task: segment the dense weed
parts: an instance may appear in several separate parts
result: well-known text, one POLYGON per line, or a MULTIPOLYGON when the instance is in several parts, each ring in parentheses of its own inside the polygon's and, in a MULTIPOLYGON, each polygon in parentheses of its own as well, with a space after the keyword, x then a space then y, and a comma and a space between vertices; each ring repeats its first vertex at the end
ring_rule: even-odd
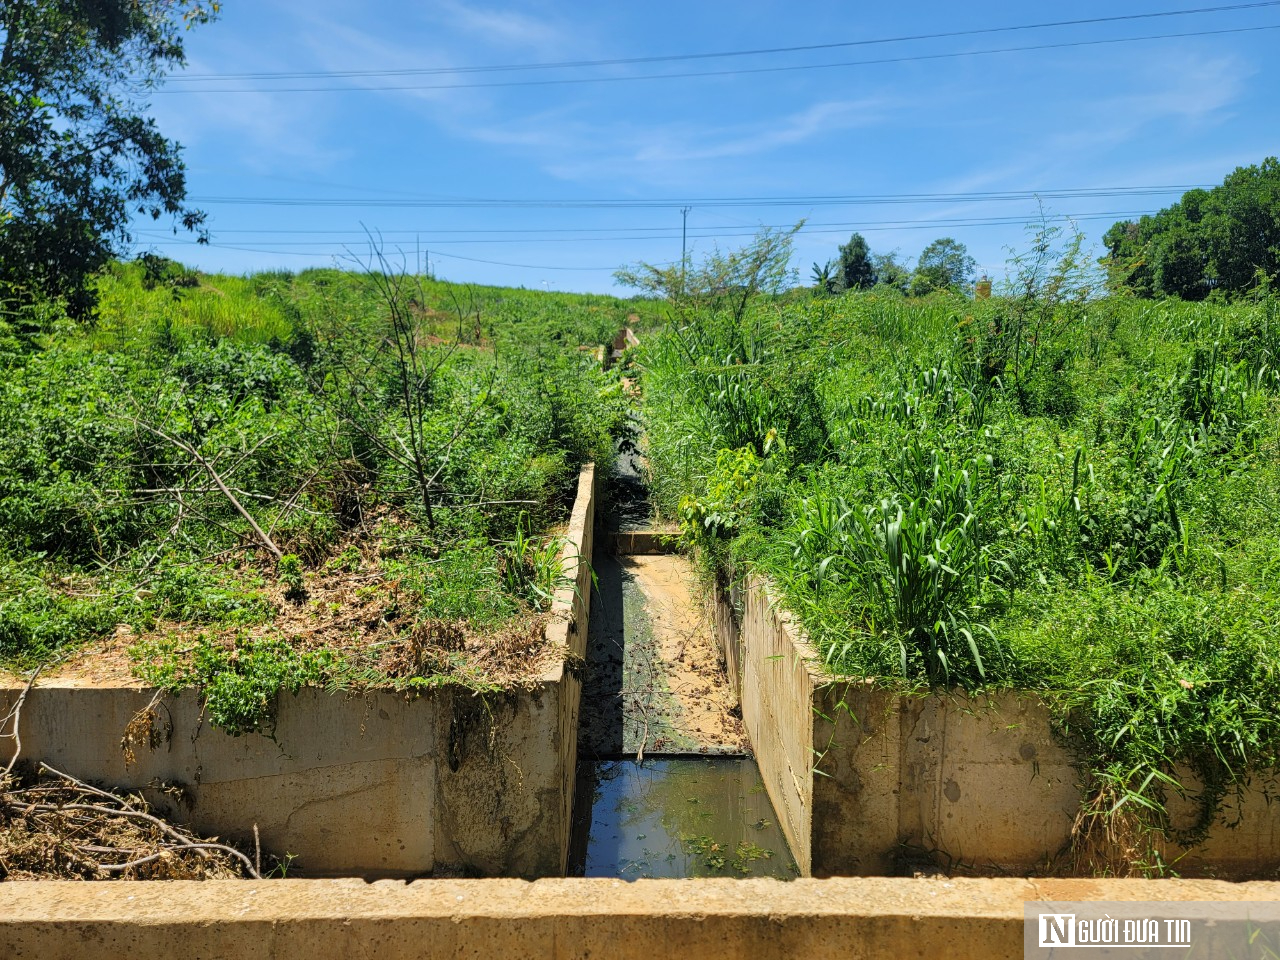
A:
POLYGON ((531 637, 558 584, 559 540, 550 529, 568 512, 579 468, 610 457, 629 405, 616 375, 601 372, 593 348, 608 341, 636 309, 651 317, 650 306, 609 298, 497 289, 462 289, 394 274, 330 271, 223 277, 197 275, 165 262, 113 266, 100 280, 101 310, 96 325, 81 328, 64 325, 0 343, 0 666, 24 669, 61 657, 93 639, 132 638, 139 669, 150 681, 172 688, 195 684, 204 690, 211 718, 236 732, 268 727, 275 693, 314 683, 365 684, 492 680, 460 648, 421 664, 436 664, 440 676, 414 678, 401 662, 383 655, 410 637, 531 637), (381 673, 377 664, 398 663, 395 678, 381 673), (352 636, 367 636, 367 657, 352 636))
MULTIPOLYGON (((1080 749, 1097 791, 1159 836, 1202 837, 1225 794, 1276 759, 1280 730, 1273 711, 1280 674, 1280 402, 1276 372, 1275 301, 1216 306, 1046 295, 1033 276, 1024 289, 982 303, 944 294, 913 301, 875 291, 804 302, 761 301, 739 318, 695 316, 644 345, 644 395, 649 452, 659 503, 725 578, 753 568, 772 577, 836 674, 870 677, 893 686, 1017 687, 1041 692, 1054 706, 1060 732, 1080 749), (1192 825, 1172 823, 1167 802, 1177 793, 1192 796, 1201 814, 1192 825)), ((1133 854, 1144 870, 1160 867, 1146 849, 1133 854)))

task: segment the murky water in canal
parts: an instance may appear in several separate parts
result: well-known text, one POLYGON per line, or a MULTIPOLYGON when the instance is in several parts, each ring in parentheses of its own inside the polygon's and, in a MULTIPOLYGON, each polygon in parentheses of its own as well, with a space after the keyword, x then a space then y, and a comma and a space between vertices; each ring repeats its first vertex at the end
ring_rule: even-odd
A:
POLYGON ((569 876, 639 878, 731 877, 795 877, 796 869, 753 759, 742 757, 695 757, 588 762, 580 763, 569 876))
MULTIPOLYGON (((598 539, 593 558, 594 582, 580 717, 578 778, 568 870, 569 876, 640 878, 736 877, 794 877, 797 871, 754 760, 743 755, 750 749, 692 564, 680 555, 612 555, 606 535, 598 539)), ((654 518, 637 456, 620 454, 612 479, 612 497, 598 521, 603 531, 647 528, 654 518)))

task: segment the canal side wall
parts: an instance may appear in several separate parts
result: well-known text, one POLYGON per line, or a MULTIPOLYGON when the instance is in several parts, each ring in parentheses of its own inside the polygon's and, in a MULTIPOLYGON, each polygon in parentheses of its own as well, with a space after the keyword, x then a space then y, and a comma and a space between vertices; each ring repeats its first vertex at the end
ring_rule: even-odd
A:
MULTIPOLYGON (((1076 757, 1053 736, 1048 707, 1035 696, 1011 692, 975 697, 952 693, 905 697, 858 680, 836 679, 822 672, 816 652, 761 578, 750 578, 733 597, 720 590, 714 598, 717 639, 738 689, 744 719, 763 779, 803 876, 891 875, 931 864, 958 873, 1066 874, 1085 869, 1064 858, 1081 805, 1083 779, 1076 757)), ((1189 849, 1168 843, 1162 853, 1180 875, 1239 879, 1274 875, 1280 868, 1280 810, 1269 801, 1280 792, 1275 774, 1259 774, 1239 795, 1229 794, 1204 844, 1189 849)), ((1191 827, 1196 813, 1192 799, 1172 798, 1170 806, 1175 827, 1191 827)), ((1183 782, 1196 789, 1191 772, 1182 770, 1183 782)), ((1124 864, 1124 852, 1102 850, 1124 864)))
MULTIPOLYGON (((443 688, 412 697, 381 689, 355 694, 308 689, 278 699, 276 727, 268 734, 230 736, 206 724, 195 690, 161 698, 158 715, 169 736, 154 750, 135 745, 131 763, 121 746, 126 726, 157 694, 151 687, 42 679, 27 695, 20 714, 21 758, 116 788, 143 791, 157 808, 201 833, 252 843, 255 824, 265 852, 296 855, 294 870, 315 876, 403 877, 429 875, 548 877, 564 875, 574 790, 580 681, 590 603, 595 471, 588 465, 581 473, 562 556, 564 583, 556 596, 548 637, 565 645, 568 656, 527 687, 481 697, 463 689, 443 688), (180 801, 147 787, 158 780, 181 785, 180 801)), ((12 680, 0 685, 0 716, 8 713, 24 686, 12 680)))
POLYGON ((802 876, 811 876, 814 790, 813 761, 814 702, 817 688, 815 672, 809 667, 814 653, 803 644, 797 628, 773 598, 766 583, 756 578, 748 581, 741 597, 743 613, 736 654, 742 716, 763 780, 802 876))
POLYGON ((548 628, 549 639, 563 643, 568 652, 563 661, 555 666, 547 680, 554 683, 558 691, 555 735, 551 742, 556 762, 557 786, 560 792, 558 815, 554 822, 558 865, 554 875, 563 876, 566 871, 577 779, 578 732, 582 686, 582 670, 585 664, 594 578, 591 562, 594 547, 595 515, 601 484, 594 465, 588 464, 582 469, 562 555, 562 585, 557 589, 552 609, 557 618, 548 628))

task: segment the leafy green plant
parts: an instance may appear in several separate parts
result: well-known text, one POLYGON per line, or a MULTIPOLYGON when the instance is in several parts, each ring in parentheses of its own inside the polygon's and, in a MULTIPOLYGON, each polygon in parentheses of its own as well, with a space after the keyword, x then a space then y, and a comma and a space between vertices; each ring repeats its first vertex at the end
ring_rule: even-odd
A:
MULTIPOLYGON (((976 618, 985 589, 1009 566, 983 538, 979 513, 982 509, 979 463, 952 466, 938 450, 928 454, 917 448, 913 464, 926 470, 923 484, 915 477, 913 491, 883 499, 878 505, 856 510, 839 499, 834 504, 820 497, 802 501, 791 543, 796 578, 815 592, 838 590, 847 594, 850 611, 859 627, 870 634, 887 633, 898 645, 899 676, 910 678, 918 668, 933 682, 949 683, 988 676, 981 648, 995 649, 994 634, 976 618)), ((838 662, 841 648, 832 646, 827 655, 838 662)))
POLYGON ((1174 842, 1195 842, 1222 813, 1224 798, 1277 760, 1280 734, 1266 710, 1280 649, 1275 617, 1280 486, 1280 399, 1272 346, 1277 300, 1265 293, 1229 305, 1097 297, 1098 276, 1078 235, 1045 221, 1034 225, 1031 250, 1016 257, 1000 295, 976 303, 957 296, 906 298, 876 292, 758 302, 730 322, 713 310, 687 310, 676 327, 643 344, 643 398, 654 490, 664 511, 703 535, 700 555, 722 583, 753 572, 770 577, 833 671, 902 689, 1018 687, 1050 702, 1059 734, 1077 749, 1092 792, 1081 810, 1080 847, 1094 849, 1094 838, 1125 836, 1133 842, 1094 864, 1099 869, 1158 873, 1177 869, 1166 854, 1174 842), (822 443, 798 443, 786 424, 787 383, 807 382, 817 400, 806 417, 822 443), (788 456, 762 450, 771 427, 788 456), (776 458, 784 468, 765 481, 761 465, 776 458))
POLYGON ((279 695, 297 693, 302 687, 320 685, 333 675, 339 664, 328 650, 300 652, 279 637, 242 637, 228 646, 201 634, 191 650, 179 650, 174 639, 146 641, 134 649, 143 679, 174 694, 194 687, 202 698, 210 723, 235 736, 255 732, 271 734, 279 695))
MULTIPOLYGON (((266 724, 272 693, 301 683, 494 686, 478 663, 487 644, 518 636, 536 645, 537 616, 560 583, 560 540, 545 533, 567 513, 582 463, 607 460, 631 406, 618 379, 577 346, 605 341, 623 324, 652 325, 657 306, 611 298, 407 282, 389 307, 385 278, 328 270, 237 277, 189 273, 156 261, 113 264, 97 278, 98 323, 20 339, 0 383, 0 666, 28 668, 111 633, 176 637, 174 649, 137 667, 159 681, 168 661, 173 685, 205 688, 212 718, 243 730, 266 724), (433 623, 463 624, 476 641, 431 678, 380 672, 381 649, 356 648, 348 606, 364 606, 381 644, 433 623), (330 667, 310 659, 312 642, 328 636, 347 659, 330 667), (399 441, 429 453, 430 514, 414 456, 407 456, 399 441), (456 342, 454 302, 466 306, 465 349, 456 342), (273 602, 268 582, 280 583, 292 605, 273 602), (406 376, 413 377, 410 405, 403 403, 406 376), (169 279, 182 281, 182 297, 174 299, 169 279), (397 343, 414 355, 399 363, 397 343)), ((42 315, 57 321, 61 306, 41 300, 42 315)))
POLYGON ((535 610, 550 610, 556 589, 568 582, 562 570, 561 559, 563 540, 558 537, 537 538, 529 535, 523 515, 516 526, 514 537, 502 544, 500 566, 504 588, 507 593, 526 602, 535 610))
POLYGON ((735 450, 723 449, 717 452, 716 469, 708 480, 706 494, 698 499, 687 495, 680 503, 679 514, 683 535, 692 542, 731 535, 738 530, 744 518, 754 511, 756 497, 762 481, 762 468, 764 463, 751 446, 735 450))
POLYGON ((286 554, 280 558, 277 564, 277 575, 280 581, 286 587, 285 598, 293 602, 300 602, 307 597, 301 562, 295 554, 286 554))

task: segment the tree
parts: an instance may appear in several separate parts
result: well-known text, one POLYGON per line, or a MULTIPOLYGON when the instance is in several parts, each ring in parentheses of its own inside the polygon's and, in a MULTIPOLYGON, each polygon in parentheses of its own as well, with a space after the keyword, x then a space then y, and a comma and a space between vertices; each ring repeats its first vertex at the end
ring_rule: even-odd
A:
POLYGON ((797 272, 790 267, 794 235, 804 226, 803 219, 788 229, 765 228, 758 232, 750 244, 738 250, 725 253, 716 248, 696 268, 687 261, 662 267, 642 262, 618 270, 613 274, 616 283, 637 289, 650 296, 660 296, 668 300, 679 314, 726 311, 738 320, 757 294, 778 295, 798 281, 797 272))
POLYGON ((1184 194, 1180 201, 1154 215, 1114 224, 1103 237, 1109 252, 1102 262, 1107 269, 1111 286, 1143 297, 1175 296, 1187 300, 1201 300, 1216 288, 1231 296, 1273 288, 1280 279, 1280 162, 1272 156, 1258 165, 1237 168, 1223 180, 1223 184, 1210 190, 1194 189, 1184 194))
POLYGON ((828 296, 836 291, 836 284, 833 261, 828 261, 823 264, 813 263, 811 273, 815 294, 819 296, 828 296))
POLYGON ((184 63, 183 29, 214 17, 220 4, 193 0, 0 0, 0 229, 0 298, 9 308, 46 297, 63 297, 69 314, 82 317, 93 307, 90 276, 131 242, 130 216, 172 217, 176 228, 199 231, 205 215, 185 205, 185 173, 178 144, 165 138, 146 114, 146 98, 169 69, 184 63))
POLYGON ((876 276, 868 244, 861 234, 855 232, 846 244, 840 246, 838 260, 835 269, 835 281, 838 290, 843 291, 868 288, 876 284, 876 276))
POLYGON ((969 255, 964 244, 948 237, 933 241, 922 252, 911 280, 910 291, 913 296, 921 296, 936 290, 952 288, 964 288, 972 279, 976 266, 975 260, 969 255))
POLYGON ((904 294, 908 292, 911 280, 911 273, 908 268, 899 262, 894 252, 872 256, 877 286, 891 288, 904 294))

